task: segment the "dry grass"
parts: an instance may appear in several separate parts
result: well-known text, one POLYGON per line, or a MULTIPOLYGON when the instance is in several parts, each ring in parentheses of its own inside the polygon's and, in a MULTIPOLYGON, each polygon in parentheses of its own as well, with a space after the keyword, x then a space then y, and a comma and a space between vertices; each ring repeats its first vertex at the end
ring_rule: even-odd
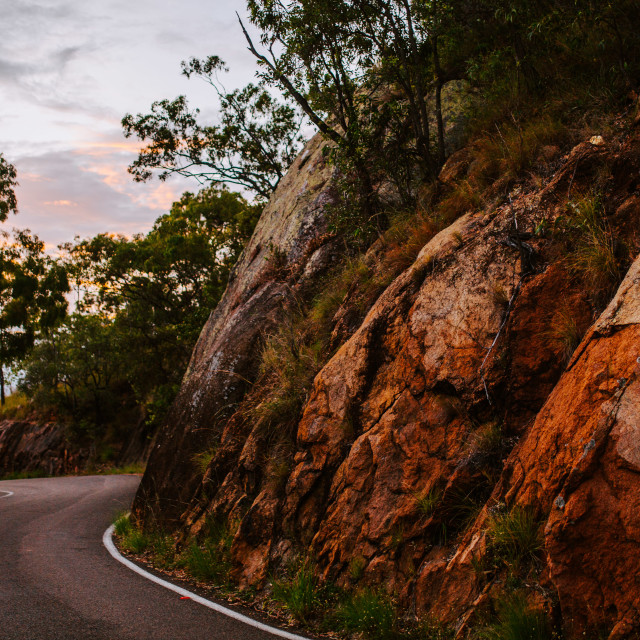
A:
POLYGON ((558 354, 562 358, 563 362, 568 362, 571 356, 579 344, 584 334, 585 327, 581 326, 576 319, 572 309, 567 304, 558 310, 552 317, 549 325, 545 333, 545 337, 548 343, 558 354))

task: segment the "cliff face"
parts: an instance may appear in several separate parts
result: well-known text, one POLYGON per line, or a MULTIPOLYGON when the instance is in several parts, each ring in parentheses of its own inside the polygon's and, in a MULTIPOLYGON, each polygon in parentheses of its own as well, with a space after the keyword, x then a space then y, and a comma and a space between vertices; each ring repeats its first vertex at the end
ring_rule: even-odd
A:
MULTIPOLYGON (((317 374, 297 428, 294 463, 281 482, 256 474, 262 443, 249 424, 228 417, 255 377, 260 338, 281 320, 297 288, 320 276, 336 247, 324 243, 323 211, 331 195, 330 173, 323 163, 319 140, 312 141, 274 196, 236 270, 227 293, 205 327, 169 421, 158 439, 134 507, 140 516, 176 522, 196 533, 209 513, 239 522, 233 545, 234 577, 242 584, 262 584, 270 570, 304 552, 314 555, 320 575, 344 584, 386 585, 406 606, 460 627, 501 587, 503 569, 478 570, 491 559, 491 523, 496 514, 521 508, 532 515, 545 531, 540 604, 555 612, 569 635, 606 626, 617 639, 639 627, 640 479, 639 416, 640 260, 635 263, 600 317, 596 297, 587 276, 579 277, 573 237, 561 234, 571 194, 589 194, 597 182, 606 224, 617 244, 609 250, 637 255, 640 208, 640 135, 635 133, 608 144, 596 139, 580 144, 558 161, 542 184, 516 187, 503 202, 465 215, 433 238, 421 251, 415 263, 389 284, 359 327, 317 374), (217 447, 203 478, 192 459, 215 441, 217 447), (568 362, 566 358, 587 326, 591 326, 568 362), (283 262, 279 272, 272 267, 274 254, 283 262)), ((472 160, 460 154, 444 168, 443 177, 464 176, 472 160)))

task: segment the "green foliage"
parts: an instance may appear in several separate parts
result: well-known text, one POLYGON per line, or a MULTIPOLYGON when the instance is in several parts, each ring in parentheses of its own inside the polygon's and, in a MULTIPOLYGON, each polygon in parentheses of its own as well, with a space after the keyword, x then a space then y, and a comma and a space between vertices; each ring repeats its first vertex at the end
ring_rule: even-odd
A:
POLYGON ((282 323, 274 333, 266 338, 262 352, 259 374, 261 383, 262 395, 258 403, 252 407, 251 414, 261 422, 268 433, 276 426, 294 423, 298 417, 314 377, 322 362, 322 355, 316 343, 310 340, 310 327, 305 325, 301 318, 295 317, 282 323))
POLYGON ((181 555, 179 562, 196 580, 223 583, 227 582, 230 569, 230 555, 233 536, 228 524, 222 520, 208 519, 206 526, 206 535, 202 542, 194 541, 187 547, 181 555))
POLYGON ((538 561, 543 545, 540 528, 540 523, 531 509, 516 506, 509 511, 499 511, 491 515, 488 525, 487 535, 491 552, 495 561, 500 564, 505 564, 513 572, 518 573, 525 565, 538 561))
POLYGON ((350 560, 349 565, 349 572, 351 579, 357 582, 361 579, 364 574, 364 571, 366 567, 366 561, 364 557, 360 555, 356 555, 350 560))
POLYGON ((569 203, 571 224, 576 227, 579 234, 579 239, 569 260, 571 270, 583 278, 595 298, 601 300, 606 297, 620 280, 621 272, 616 249, 616 243, 608 224, 600 197, 596 193, 569 203))
POLYGON ((150 536, 136 527, 132 527, 122 535, 121 540, 122 547, 128 552, 136 554, 141 554, 149 549, 151 542, 150 536))
POLYGON ((17 199, 15 193, 15 188, 18 184, 16 179, 17 175, 14 166, 7 162, 2 153, 0 153, 0 222, 5 221, 9 213, 17 213, 17 199))
POLYGON ((194 465, 200 474, 204 475, 208 468, 211 462, 215 456, 217 451, 217 447, 213 447, 195 455, 193 458, 194 465))
POLYGON ((234 184, 250 190, 260 199, 267 199, 294 159, 300 147, 300 119, 292 108, 279 102, 263 87, 250 84, 242 89, 226 93, 217 78, 217 72, 227 71, 226 64, 215 55, 203 60, 193 59, 182 63, 183 74, 188 77, 198 76, 212 86, 219 99, 220 125, 203 125, 198 122, 198 110, 190 111, 186 98, 182 95, 172 101, 164 100, 153 103, 150 114, 126 115, 122 121, 126 138, 134 135, 147 145, 128 169, 137 181, 147 181, 157 169, 161 181, 175 173, 215 184, 234 184))
POLYGON ((278 580, 274 581, 273 590, 273 597, 284 604, 293 617, 300 622, 307 623, 310 617, 320 605, 317 580, 314 575, 313 566, 307 563, 299 568, 292 580, 278 580))
POLYGON ((231 270, 252 232, 260 212, 259 206, 249 204, 241 195, 222 189, 207 188, 197 194, 185 193, 168 214, 161 216, 147 235, 128 238, 103 234, 64 246, 63 263, 72 283, 76 299, 76 312, 60 326, 41 335, 34 350, 22 363, 25 375, 21 388, 41 405, 54 405, 73 418, 72 435, 102 438, 109 424, 114 425, 116 440, 123 440, 122 430, 142 413, 152 428, 160 423, 174 398, 201 328, 223 293, 231 270))
POLYGON ((396 616, 393 604, 387 595, 367 589, 363 589, 348 597, 339 607, 336 613, 336 618, 343 629, 349 632, 358 632, 373 640, 387 640, 395 637, 395 626, 396 616))
POLYGON ((46 335, 64 318, 67 308, 65 293, 69 291, 69 287, 65 269, 44 254, 44 243, 27 231, 14 231, 13 239, 2 233, 0 248, 0 393, 1 405, 5 403, 4 384, 4 367, 15 363, 25 356, 31 348, 38 333, 46 335))
POLYGON ((36 470, 28 471, 10 472, 1 477, 2 480, 16 480, 23 479, 40 478, 47 477, 46 471, 42 469, 34 469, 36 470))
POLYGON ((551 631, 549 623, 544 612, 530 607, 522 594, 516 594, 498 603, 498 609, 497 622, 481 630, 476 636, 482 640, 551 640, 554 636, 551 631))
POLYGON ((133 526, 127 513, 118 513, 113 523, 116 536, 121 537, 126 535, 130 533, 133 528, 133 526))
POLYGON ((7 396, 4 406, 0 406, 0 419, 13 419, 18 420, 27 418, 32 409, 30 405, 30 398, 23 393, 15 390, 11 395, 7 396))

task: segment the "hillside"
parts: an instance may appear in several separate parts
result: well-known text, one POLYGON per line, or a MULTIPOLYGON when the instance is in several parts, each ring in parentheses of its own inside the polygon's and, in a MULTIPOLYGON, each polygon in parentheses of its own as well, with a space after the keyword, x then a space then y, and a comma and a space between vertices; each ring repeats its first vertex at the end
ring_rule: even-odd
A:
MULTIPOLYGON (((350 273, 355 279, 345 292, 334 266, 342 260, 340 244, 326 229, 325 210, 332 197, 332 174, 325 166, 318 139, 311 140, 278 188, 232 276, 230 286, 202 332, 177 401, 159 435, 134 506, 139 521, 180 528, 182 541, 205 532, 211 521, 224 522, 233 536, 231 575, 236 584, 261 588, 308 557, 320 582, 329 581, 347 589, 385 587, 403 610, 464 630, 480 621, 505 594, 520 594, 572 638, 604 628, 616 639, 638 630, 637 539, 639 516, 636 379, 638 372, 638 242, 640 139, 635 102, 604 135, 590 135, 576 145, 538 144, 534 176, 483 192, 481 205, 471 206, 443 229, 429 234, 409 225, 408 235, 432 236, 387 287, 382 277, 399 245, 389 234, 375 243, 350 273), (318 321, 319 290, 332 287, 339 298, 330 315, 326 353, 310 354, 299 315, 304 300, 314 300, 306 322, 318 321), (281 388, 318 365, 300 419, 285 410, 287 399, 274 393, 275 378, 281 388), (264 362, 267 349, 278 360, 269 373, 264 362)), ((473 143, 450 157, 440 173, 440 208, 471 178, 483 151, 473 143)))

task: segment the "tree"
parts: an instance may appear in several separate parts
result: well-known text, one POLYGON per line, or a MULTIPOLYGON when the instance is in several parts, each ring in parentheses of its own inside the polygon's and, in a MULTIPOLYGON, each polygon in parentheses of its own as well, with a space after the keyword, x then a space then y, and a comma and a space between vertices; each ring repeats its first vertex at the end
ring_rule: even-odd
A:
POLYGON ((260 65, 264 81, 278 86, 297 102, 308 117, 337 147, 342 168, 353 175, 366 215, 375 215, 376 205, 374 193, 381 180, 395 182, 400 195, 411 201, 416 180, 435 177, 445 160, 445 136, 441 102, 443 85, 464 75, 464 57, 452 54, 457 50, 465 51, 463 29, 443 28, 455 14, 454 3, 435 0, 417 3, 409 0, 297 0, 289 3, 249 0, 251 20, 261 31, 261 52, 240 21, 248 46, 260 65), (430 94, 435 96, 435 108, 431 106, 430 94))
POLYGON ((29 231, 16 231, 13 241, 5 234, 0 250, 0 404, 5 403, 4 378, 4 366, 11 364, 24 357, 32 346, 37 332, 45 333, 53 329, 66 315, 67 305, 65 294, 69 289, 65 269, 44 254, 44 243, 35 236, 31 236, 29 231))
POLYGON ((197 178, 202 183, 239 185, 246 188, 262 200, 267 200, 299 151, 302 140, 300 133, 301 119, 290 106, 280 103, 263 87, 250 84, 244 88, 225 93, 217 78, 217 73, 228 70, 223 61, 215 55, 203 60, 193 59, 182 63, 183 74, 189 78, 193 75, 200 77, 212 86, 218 97, 220 105, 220 125, 203 125, 198 122, 198 110, 191 110, 185 97, 154 102, 150 114, 125 115, 122 122, 126 138, 135 135, 147 145, 128 169, 136 181, 147 181, 158 170, 161 181, 174 174, 197 178))
POLYGON ((202 326, 224 292, 230 272, 252 232, 260 213, 260 206, 250 204, 239 194, 210 186, 196 194, 186 193, 172 207, 170 212, 158 219, 149 233, 131 238, 102 234, 64 246, 63 262, 76 291, 77 311, 64 325, 39 341, 35 351, 23 364, 26 374, 23 387, 28 393, 54 401, 79 420, 86 417, 98 434, 101 422, 110 418, 116 397, 132 399, 152 422, 160 418, 173 399, 202 326))
POLYGON ((12 164, 7 162, 0 152, 0 222, 5 221, 9 213, 17 213, 17 201, 14 189, 18 184, 16 180, 16 171, 12 164))

